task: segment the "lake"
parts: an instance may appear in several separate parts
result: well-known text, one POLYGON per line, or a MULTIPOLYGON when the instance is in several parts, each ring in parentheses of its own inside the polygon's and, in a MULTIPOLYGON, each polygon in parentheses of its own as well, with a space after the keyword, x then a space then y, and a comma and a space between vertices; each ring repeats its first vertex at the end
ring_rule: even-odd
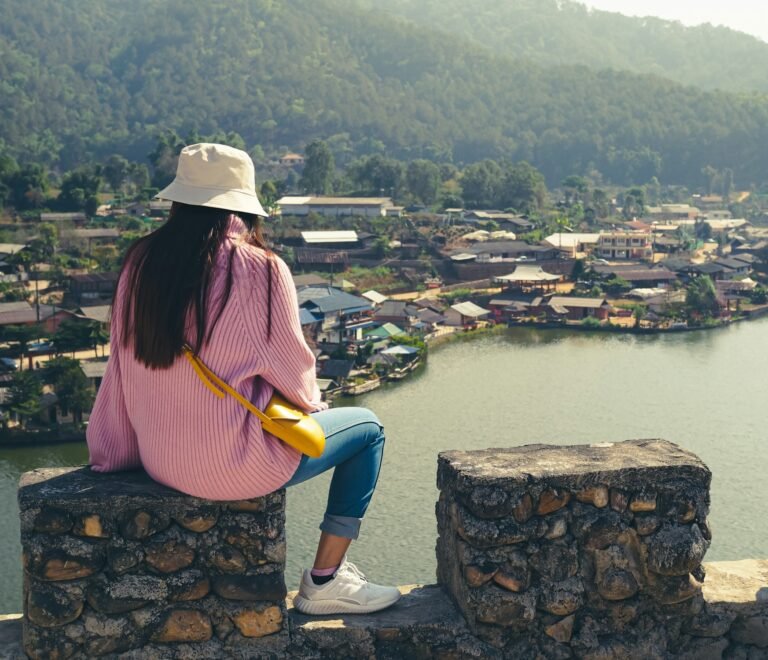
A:
MULTIPOLYGON (((768 556, 768 518, 763 507, 768 495, 768 454, 764 432, 768 425, 768 318, 717 330, 654 336, 634 336, 512 329, 501 334, 458 340, 433 350, 425 367, 407 380, 337 405, 363 405, 374 409, 385 426, 388 439, 380 481, 358 542, 354 543, 349 557, 375 581, 401 584, 435 582, 435 482, 437 453, 442 450, 513 446, 532 443, 575 444, 641 438, 665 438, 697 453, 713 470, 711 521, 714 537, 708 561, 768 556)), ((85 446, 64 446, 0 451, 0 573, 5 588, 0 593, 0 613, 21 611, 21 570, 16 489, 20 474, 35 467, 80 464, 86 460, 85 446)), ((303 566, 312 561, 329 478, 324 476, 290 490, 288 500, 288 585, 295 589, 303 566)))

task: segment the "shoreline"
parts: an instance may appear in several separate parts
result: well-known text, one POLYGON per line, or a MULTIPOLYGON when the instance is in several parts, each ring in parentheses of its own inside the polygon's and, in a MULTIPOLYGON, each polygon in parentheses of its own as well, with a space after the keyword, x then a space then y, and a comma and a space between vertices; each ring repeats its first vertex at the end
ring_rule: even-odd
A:
MULTIPOLYGON (((570 325, 554 322, 538 322, 500 323, 487 327, 469 330, 459 330, 424 340, 428 350, 418 358, 418 364, 400 377, 395 379, 377 377, 375 386, 358 393, 338 392, 327 402, 332 405, 336 398, 354 399, 386 386, 408 381, 413 374, 421 372, 426 364, 429 351, 457 341, 471 341, 479 338, 503 334, 509 329, 523 328, 541 331, 557 330, 578 333, 605 333, 644 336, 674 334, 725 329, 734 325, 768 316, 768 304, 727 322, 705 326, 666 328, 667 329, 627 327, 611 325, 591 327, 574 324, 570 325)), ((85 441, 85 433, 80 434, 71 434, 58 438, 21 440, 23 439, 4 440, 0 439, 0 451, 71 444, 85 441)), ((30 432, 30 436, 39 435, 30 432)), ((363 387, 365 383, 355 386, 363 387)))

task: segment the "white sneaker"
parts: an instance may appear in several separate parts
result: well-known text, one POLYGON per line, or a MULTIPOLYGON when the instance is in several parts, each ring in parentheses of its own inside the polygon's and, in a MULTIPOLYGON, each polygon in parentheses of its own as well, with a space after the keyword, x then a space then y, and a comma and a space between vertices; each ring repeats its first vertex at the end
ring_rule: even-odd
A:
POLYGON ((313 582, 309 568, 304 571, 298 594, 294 600, 294 607, 302 613, 313 615, 325 615, 347 613, 370 613, 384 609, 395 603, 402 596, 396 587, 387 587, 369 583, 361 571, 353 564, 347 561, 345 557, 332 580, 322 585, 317 585, 313 582))

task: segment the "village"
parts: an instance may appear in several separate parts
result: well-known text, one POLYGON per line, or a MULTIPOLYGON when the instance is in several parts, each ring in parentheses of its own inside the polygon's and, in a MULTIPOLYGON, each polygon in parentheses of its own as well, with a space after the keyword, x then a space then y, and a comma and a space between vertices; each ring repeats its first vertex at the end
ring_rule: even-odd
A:
MULTIPOLYGON (((368 392, 386 383, 404 379, 426 361, 428 347, 454 336, 517 325, 575 330, 651 333, 713 328, 767 313, 768 225, 734 217, 723 197, 695 195, 689 202, 644 206, 630 217, 615 199, 601 220, 574 219, 566 199, 547 214, 527 215, 510 210, 443 208, 397 205, 391 197, 307 196, 287 195, 274 199, 264 233, 293 271, 302 329, 317 358, 317 379, 325 400, 368 392)), ((4 413, 0 441, 10 445, 81 438, 108 360, 110 307, 123 254, 132 241, 165 221, 171 204, 156 200, 105 197, 95 213, 47 212, 2 226, 4 234, 27 239, 0 245, 0 407, 4 413)))

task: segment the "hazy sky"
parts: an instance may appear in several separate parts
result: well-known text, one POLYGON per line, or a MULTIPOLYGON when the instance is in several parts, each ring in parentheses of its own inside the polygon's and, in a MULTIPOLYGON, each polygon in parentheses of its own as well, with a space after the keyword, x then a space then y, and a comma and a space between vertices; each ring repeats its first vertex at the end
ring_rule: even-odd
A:
POLYGON ((704 23, 711 23, 715 25, 724 25, 759 37, 768 43, 768 4, 763 0, 679 0, 581 0, 588 6, 629 15, 646 16, 655 16, 672 20, 678 20, 687 25, 696 25, 704 23))

